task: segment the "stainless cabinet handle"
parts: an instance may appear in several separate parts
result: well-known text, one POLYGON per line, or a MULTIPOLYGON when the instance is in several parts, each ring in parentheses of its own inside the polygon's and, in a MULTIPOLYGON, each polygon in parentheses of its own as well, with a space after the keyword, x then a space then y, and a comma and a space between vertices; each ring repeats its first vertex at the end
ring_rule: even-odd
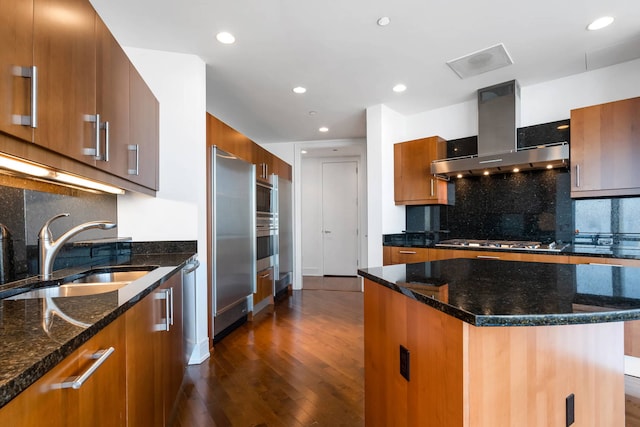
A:
POLYGON ((136 155, 135 160, 135 168, 133 169, 128 169, 128 174, 131 175, 139 175, 139 144, 132 144, 128 145, 128 150, 131 151, 135 151, 136 155))
POLYGON ((170 325, 173 326, 174 324, 174 297, 173 288, 169 288, 168 291, 170 302, 170 317, 169 315, 170 321, 170 325))
POLYGON ((105 121, 101 126, 101 129, 104 129, 105 133, 105 148, 104 155, 102 159, 103 161, 108 162, 109 162, 109 156, 110 134, 110 128, 109 121, 105 121))
POLYGON ((170 317, 171 306, 170 295, 170 289, 166 289, 164 290, 165 296, 165 315, 166 313, 165 322, 165 331, 169 331, 170 329, 171 322, 170 317))
POLYGON ((580 187, 580 165, 578 164, 576 164, 576 187, 580 187))
POLYGON ((498 256, 485 256, 479 255, 475 257, 481 259, 490 259, 499 260, 502 259, 498 256))
POLYGON ((16 66, 13 69, 13 74, 18 77, 31 78, 30 111, 30 115, 13 115, 12 120, 13 124, 24 126, 29 126, 32 128, 37 128, 37 95, 38 89, 37 66, 26 67, 16 66))
POLYGON ((430 193, 433 198, 434 195, 434 180, 432 177, 430 180, 430 193))
POLYGON ((192 263, 188 264, 184 267, 183 274, 189 274, 195 271, 200 266, 200 262, 198 260, 194 260, 192 263))
POLYGON ((100 148, 100 130, 101 126, 100 119, 100 115, 99 113, 95 115, 95 152, 94 157, 99 160, 102 158, 100 148))
POLYGON ((79 376, 71 377, 59 385, 59 388, 67 388, 80 389, 81 387, 88 379, 106 360, 115 351, 114 347, 110 347, 105 350, 100 350, 93 354, 91 358, 96 360, 86 371, 79 376))
POLYGON ((418 252, 414 251, 410 251, 400 250, 399 253, 402 254, 415 254, 418 252))
POLYGON ((260 279, 264 279, 269 277, 270 275, 270 273, 265 273, 265 274, 260 276, 260 279))

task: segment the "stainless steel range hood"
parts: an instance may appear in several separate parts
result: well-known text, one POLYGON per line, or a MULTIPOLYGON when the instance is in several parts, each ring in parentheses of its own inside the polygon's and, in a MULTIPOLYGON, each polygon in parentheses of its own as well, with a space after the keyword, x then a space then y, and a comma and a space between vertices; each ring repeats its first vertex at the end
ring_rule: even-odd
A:
POLYGON ((507 172, 517 168, 521 170, 566 166, 569 158, 569 146, 565 141, 518 149, 517 144, 517 130, 520 119, 520 88, 516 80, 503 83, 478 90, 478 155, 460 157, 434 161, 431 166, 432 174, 450 176, 459 174, 468 175, 478 175, 486 173, 507 172))

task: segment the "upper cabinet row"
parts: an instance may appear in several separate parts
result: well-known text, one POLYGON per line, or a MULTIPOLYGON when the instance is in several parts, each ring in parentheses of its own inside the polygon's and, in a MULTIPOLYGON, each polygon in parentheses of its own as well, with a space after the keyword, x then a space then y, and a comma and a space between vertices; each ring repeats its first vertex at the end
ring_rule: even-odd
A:
POLYGON ((248 162, 256 165, 256 175, 257 179, 268 180, 271 174, 277 175, 281 178, 290 181, 292 180, 292 170, 290 165, 284 161, 263 148, 239 132, 230 127, 210 114, 207 114, 207 140, 208 145, 215 146, 248 162))
POLYGON ((595 197, 640 196, 640 169, 638 165, 640 158, 640 97, 571 110, 571 142, 570 146, 571 172, 571 198, 595 197))
MULTIPOLYGON (((571 176, 571 198, 631 196, 640 196, 640 168, 637 167, 640 160, 640 97, 571 110, 571 133, 570 154, 571 176)), ((439 137, 436 136, 394 144, 394 191, 396 205, 413 205, 446 204, 450 203, 447 190, 447 183, 431 174, 430 165, 432 160, 446 158, 446 141, 439 137)))
POLYGON ((0 131, 151 189, 157 191, 158 177, 158 103, 123 51, 87 0, 0 0, 0 36, 3 41, 3 48, 0 52, 0 94, 0 131))

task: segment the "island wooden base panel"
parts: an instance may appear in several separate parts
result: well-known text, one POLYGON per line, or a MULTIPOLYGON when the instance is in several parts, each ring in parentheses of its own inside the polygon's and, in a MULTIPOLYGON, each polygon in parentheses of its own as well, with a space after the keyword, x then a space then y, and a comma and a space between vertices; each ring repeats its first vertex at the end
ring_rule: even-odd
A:
POLYGON ((623 323, 529 327, 474 327, 385 287, 365 279, 365 420, 368 427, 395 425, 412 426, 453 426, 476 427, 504 425, 533 426, 566 426, 566 398, 572 393, 575 397, 575 426, 623 426, 625 421, 623 338, 623 323), (400 375, 400 344, 410 350, 410 382, 400 375))

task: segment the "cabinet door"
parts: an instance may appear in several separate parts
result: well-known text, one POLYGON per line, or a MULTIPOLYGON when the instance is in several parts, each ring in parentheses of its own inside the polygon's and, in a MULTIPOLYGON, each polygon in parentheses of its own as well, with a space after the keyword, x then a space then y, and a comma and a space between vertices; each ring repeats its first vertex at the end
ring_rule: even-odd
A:
POLYGON ((394 192, 395 204, 401 205, 447 204, 447 182, 432 175, 430 169, 432 161, 444 157, 442 152, 446 147, 446 142, 438 136, 394 144, 394 192))
POLYGON ((182 274, 175 274, 164 284, 159 288, 163 291, 168 292, 169 304, 165 306, 169 308, 169 313, 165 313, 168 317, 169 330, 162 333, 161 338, 161 352, 162 358, 161 369, 163 377, 163 390, 164 394, 163 405, 164 421, 163 425, 170 425, 171 418, 173 410, 183 379, 186 362, 184 359, 183 340, 182 301, 182 274))
POLYGON ((640 195, 640 170, 637 166, 637 160, 640 156, 640 97, 578 109, 571 111, 571 137, 570 152, 572 169, 571 180, 571 197, 579 197, 640 195))
POLYGON ((131 64, 130 69, 130 133, 128 157, 128 179, 139 184, 154 190, 158 190, 158 161, 159 139, 159 107, 158 102, 136 69, 131 64))
POLYGON ((33 0, 0 0, 0 40, 2 40, 2 47, 0 51, 0 131, 4 132, 28 141, 33 141, 33 129, 29 123, 20 124, 23 116, 27 120, 31 114, 31 86, 32 80, 28 75, 33 64, 33 0), (19 66, 19 70, 14 68, 19 66))
POLYGON ((125 425, 125 368, 124 323, 116 320, 79 348, 0 410, 0 426, 22 427, 49 426, 53 427, 86 426, 108 427, 125 425), (96 360, 94 355, 111 347, 115 349, 82 385, 79 389, 61 388, 60 385, 71 377, 77 377, 87 370, 96 360))
POLYGON ((257 291, 253 295, 254 305, 262 301, 266 298, 273 296, 274 270, 273 266, 271 268, 258 272, 257 275, 256 285, 257 291))
POLYGON ((108 427, 125 425, 126 405, 125 380, 126 359, 124 322, 118 319, 104 329, 74 353, 76 357, 78 366, 77 376, 86 371, 97 361, 97 357, 112 346, 114 350, 78 390, 70 389, 65 390, 69 396, 69 407, 65 409, 68 418, 67 425, 90 426, 101 426, 108 427))
POLYGON ((97 111, 100 115, 101 126, 99 147, 100 151, 96 164, 99 168, 127 179, 128 165, 129 123, 129 60, 102 20, 98 17, 96 22, 97 44, 97 111))
POLYGON ((163 401, 161 371, 159 367, 160 353, 160 331, 167 325, 162 319, 162 311, 165 304, 166 295, 164 291, 156 289, 126 312, 126 350, 127 382, 127 425, 131 426, 146 425, 161 426, 163 418, 163 401))
POLYGON ((34 0, 34 62, 38 69, 38 124, 35 130, 35 142, 54 151, 95 166, 94 154, 91 150, 95 148, 97 131, 95 122, 96 106, 96 57, 95 28, 96 14, 90 3, 84 0, 34 0))

